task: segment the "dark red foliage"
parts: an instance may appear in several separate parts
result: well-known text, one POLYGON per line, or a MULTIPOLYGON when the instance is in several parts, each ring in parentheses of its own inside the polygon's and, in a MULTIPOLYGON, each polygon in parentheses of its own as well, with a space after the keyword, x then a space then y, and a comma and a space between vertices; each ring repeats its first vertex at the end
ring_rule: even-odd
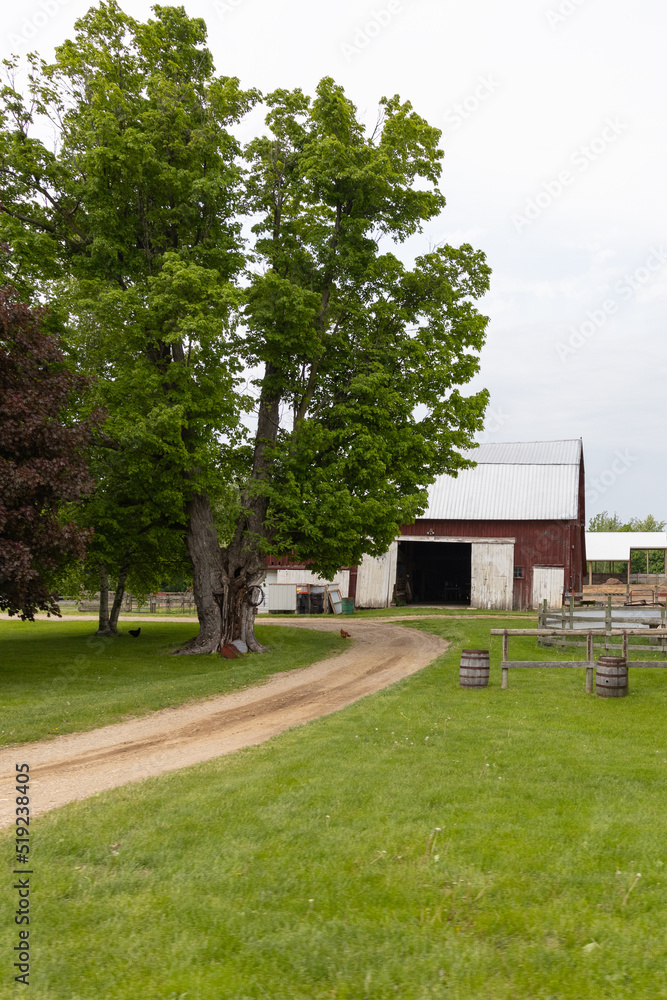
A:
POLYGON ((42 330, 44 311, 31 309, 18 301, 12 290, 0 289, 0 609, 31 620, 38 609, 59 615, 55 594, 49 581, 60 565, 85 555, 85 534, 72 523, 62 523, 58 512, 63 502, 73 501, 92 488, 84 454, 90 431, 85 423, 67 419, 73 400, 81 396, 89 381, 67 370, 58 340, 42 330))

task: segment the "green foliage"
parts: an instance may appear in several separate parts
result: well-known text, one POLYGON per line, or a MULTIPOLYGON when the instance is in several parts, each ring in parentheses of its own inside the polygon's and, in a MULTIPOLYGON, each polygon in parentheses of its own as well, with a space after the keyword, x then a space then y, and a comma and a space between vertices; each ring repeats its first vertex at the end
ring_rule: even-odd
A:
POLYGON ((652 514, 648 514, 645 518, 632 518, 629 523, 630 530, 641 532, 659 532, 664 531, 667 521, 655 518, 652 514))
POLYGON ((33 57, 28 101, 11 85, 4 87, 0 158, 4 211, 0 218, 0 237, 11 249, 3 256, 5 278, 20 282, 31 294, 49 295, 65 322, 73 364, 98 379, 88 403, 107 412, 104 429, 90 455, 98 490, 76 512, 80 525, 95 529, 88 560, 91 576, 98 561, 106 563, 112 576, 130 558, 130 586, 138 593, 151 589, 164 574, 183 570, 187 500, 193 493, 210 492, 217 508, 238 506, 230 448, 240 440, 239 415, 247 401, 237 390, 240 362, 233 350, 235 313, 240 299, 236 281, 244 262, 239 216, 242 194, 238 144, 230 129, 254 102, 255 93, 241 91, 237 79, 215 76, 203 20, 187 17, 182 8, 155 6, 153 19, 142 25, 109 0, 76 21, 76 36, 59 47, 51 65, 33 57), (56 122, 58 141, 55 153, 39 136, 46 122, 56 122))
POLYGON ((657 519, 654 515, 650 514, 643 518, 635 517, 624 523, 617 513, 609 514, 606 510, 590 518, 588 530, 594 532, 602 531, 645 532, 660 532, 665 530, 666 521, 657 519))
POLYGON ((598 514, 590 518, 588 530, 592 532, 625 531, 631 530, 628 525, 624 524, 617 513, 610 514, 606 511, 603 511, 598 514))
POLYGON ((246 301, 247 363, 266 365, 261 385, 263 399, 279 400, 293 415, 280 429, 261 488, 268 502, 269 549, 274 555, 292 553, 326 575, 341 565, 359 563, 364 552, 385 552, 401 523, 410 522, 426 507, 426 486, 442 472, 454 473, 467 465, 456 449, 468 446, 482 422, 487 392, 464 398, 457 389, 476 373, 487 321, 472 304, 488 289, 489 270, 482 254, 465 245, 457 249, 445 246, 420 257, 408 268, 391 251, 381 252, 380 241, 399 244, 442 210, 444 199, 436 186, 440 173, 439 133, 397 97, 381 101, 382 119, 373 135, 367 135, 351 102, 331 78, 324 78, 313 102, 300 91, 277 91, 267 97, 269 133, 248 146, 250 206, 258 217, 254 255, 261 270, 252 275, 246 301))
POLYGON ((437 248, 406 266, 393 251, 442 211, 440 133, 397 96, 381 99, 378 127, 369 135, 343 88, 326 76, 311 99, 300 90, 277 90, 266 97, 267 131, 242 150, 232 129, 259 98, 257 92, 241 90, 238 79, 215 75, 204 23, 178 7, 154 6, 154 17, 141 24, 111 0, 103 0, 75 23, 76 36, 59 47, 50 65, 34 56, 27 99, 10 79, 18 64, 11 60, 0 113, 0 175, 4 189, 0 229, 3 275, 56 302, 75 366, 99 379, 89 405, 103 407, 109 416, 92 457, 99 491, 80 511, 81 524, 96 528, 90 561, 104 561, 114 573, 130 551, 139 587, 180 568, 188 501, 195 495, 209 495, 223 542, 244 533, 250 507, 258 506, 248 548, 281 555, 291 553, 325 573, 385 550, 402 522, 410 522, 424 509, 428 483, 469 464, 459 456, 482 424, 487 392, 464 397, 459 390, 477 371, 487 322, 474 305, 487 290, 490 272, 483 255, 469 246, 437 248), (252 467, 239 415, 253 404, 240 390, 242 368, 262 367, 260 407, 283 415, 277 435, 257 442, 252 467), (40 138, 47 123, 56 124, 55 150, 40 138), (250 247, 242 239, 242 226, 253 221, 250 247))

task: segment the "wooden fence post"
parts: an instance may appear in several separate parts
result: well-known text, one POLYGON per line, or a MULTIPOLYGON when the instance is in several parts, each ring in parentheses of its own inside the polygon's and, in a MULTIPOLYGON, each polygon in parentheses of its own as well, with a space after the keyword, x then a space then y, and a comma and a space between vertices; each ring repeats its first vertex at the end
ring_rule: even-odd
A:
MULTIPOLYGON (((546 598, 542 600, 541 609, 538 604, 538 628, 542 628, 546 629, 548 627, 547 618, 547 602, 546 598)), ((544 645, 544 640, 540 637, 538 637, 538 646, 544 645)))
POLYGON ((594 663, 593 646, 593 635, 591 630, 589 630, 587 636, 587 658, 588 664, 586 668, 586 694, 593 694, 594 663))
POLYGON ((509 669, 507 665, 507 662, 509 658, 509 638, 508 631, 506 628, 503 633, 502 646, 502 659, 501 668, 502 672, 501 681, 501 689, 506 690, 508 687, 508 681, 509 669))
POLYGON ((608 594, 607 605, 605 612, 605 653, 609 653, 609 639, 612 626, 612 598, 611 594, 608 594))
POLYGON ((561 627, 562 637, 561 648, 564 652, 565 648, 565 630, 566 626, 565 607, 566 606, 562 605, 561 610, 561 627))

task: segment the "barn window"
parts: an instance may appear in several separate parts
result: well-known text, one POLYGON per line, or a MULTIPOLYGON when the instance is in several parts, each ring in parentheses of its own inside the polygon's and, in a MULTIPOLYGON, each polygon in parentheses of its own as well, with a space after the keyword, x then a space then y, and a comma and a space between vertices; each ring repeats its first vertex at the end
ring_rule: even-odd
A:
POLYGON ((515 566, 514 569, 514 574, 513 574, 515 579, 523 579, 524 574, 523 573, 523 567, 521 566, 515 566))

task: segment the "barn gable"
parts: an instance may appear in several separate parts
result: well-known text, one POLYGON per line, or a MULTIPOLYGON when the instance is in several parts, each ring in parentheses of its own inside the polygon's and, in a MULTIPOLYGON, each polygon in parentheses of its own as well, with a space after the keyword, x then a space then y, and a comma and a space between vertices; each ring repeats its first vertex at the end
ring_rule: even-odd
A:
POLYGON ((441 475, 430 488, 428 508, 423 515, 424 519, 501 520, 516 519, 527 520, 576 519, 578 510, 580 470, 582 455, 582 440, 564 441, 484 444, 463 454, 478 463, 475 468, 461 471, 456 477, 441 475))

